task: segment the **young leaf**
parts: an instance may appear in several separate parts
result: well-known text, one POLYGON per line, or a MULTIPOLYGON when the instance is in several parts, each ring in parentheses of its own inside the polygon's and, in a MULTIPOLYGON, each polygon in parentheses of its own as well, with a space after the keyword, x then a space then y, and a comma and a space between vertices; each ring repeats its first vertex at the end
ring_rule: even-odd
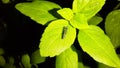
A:
POLYGON ((78 68, 78 57, 77 53, 73 47, 69 48, 56 57, 56 68, 78 68))
POLYGON ((21 61, 25 68, 31 68, 30 59, 29 55, 27 54, 23 54, 25 55, 22 55, 21 61))
POLYGON ((62 8, 60 6, 54 3, 47 1, 33 1, 33 2, 19 3, 15 6, 20 12, 27 16, 28 16, 33 20, 40 24, 44 25, 49 22, 56 19, 57 18, 53 16, 51 12, 50 14, 50 11, 62 8))
POLYGON ((79 13, 77 12, 84 14, 86 15, 84 16, 88 19, 90 19, 92 17, 101 9, 105 2, 105 0, 74 0, 73 3, 73 8, 72 8, 74 13, 79 13))
POLYGON ((58 55, 62 52, 69 48, 73 43, 76 37, 76 29, 74 28, 70 25, 69 26, 69 22, 65 20, 61 19, 53 21, 52 21, 45 30, 42 36, 41 41, 39 46, 40 48, 40 52, 41 56, 45 57, 49 56, 52 57, 58 55), (62 28, 66 27, 67 29, 68 30, 64 32, 66 32, 64 38, 63 37, 63 33, 64 29, 62 28))
POLYGON ((69 8, 64 8, 62 9, 61 9, 57 11, 61 16, 67 20, 70 20, 73 16, 73 11, 69 8))
POLYGON ((89 0, 74 0, 73 3, 72 8, 74 13, 78 13, 78 12, 82 11, 83 8, 88 4, 89 0))
POLYGON ((115 10, 110 13, 108 15, 105 22, 105 29, 107 34, 110 38, 113 44, 116 48, 119 46, 120 46, 120 30, 119 32, 120 28, 120 10, 115 10))
POLYGON ((81 30, 80 31, 78 35, 78 40, 80 44, 81 48, 82 46, 83 51, 87 52, 91 57, 97 61, 112 67, 120 67, 120 61, 117 55, 111 42, 110 41, 110 40, 99 27, 93 25, 89 26, 89 27, 90 28, 81 30))
POLYGON ((84 29, 88 28, 88 25, 87 20, 84 15, 85 14, 76 13, 70 21, 70 24, 74 27, 80 29, 84 29))
POLYGON ((93 16, 88 22, 89 25, 97 25, 103 20, 102 17, 98 16, 93 16))
POLYGON ((31 58, 31 64, 38 64, 44 62, 46 58, 45 57, 41 57, 39 50, 40 49, 36 50, 36 51, 32 53, 31 58))

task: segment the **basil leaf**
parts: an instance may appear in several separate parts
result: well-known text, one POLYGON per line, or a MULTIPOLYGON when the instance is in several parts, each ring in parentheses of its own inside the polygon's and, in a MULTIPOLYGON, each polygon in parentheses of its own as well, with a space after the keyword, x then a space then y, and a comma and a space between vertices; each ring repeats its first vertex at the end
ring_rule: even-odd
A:
POLYGON ((77 53, 74 48, 75 47, 70 47, 72 48, 69 48, 56 57, 56 68, 78 68, 78 57, 77 53))
POLYGON ((87 52, 92 58, 99 62, 107 65, 113 67, 117 67, 119 68, 120 66, 120 61, 111 42, 110 41, 110 40, 99 27, 95 26, 89 26, 89 28, 87 29, 80 30, 79 34, 78 35, 78 40, 80 44, 81 48, 82 46, 83 51, 87 52))
POLYGON ((87 19, 88 20, 92 17, 97 13, 99 12, 97 11, 100 11, 105 2, 105 0, 74 0, 73 3, 73 8, 72 8, 74 13, 78 13, 85 14, 85 16, 87 19))
POLYGON ((89 25, 97 25, 102 22, 103 18, 102 20, 102 17, 98 16, 93 16, 88 22, 89 25))
POLYGON ((45 30, 40 41, 41 41, 39 46, 40 50, 40 52, 41 56, 46 57, 48 56, 53 57, 60 54, 61 53, 70 47, 73 43, 76 37, 76 29, 74 28, 70 25, 69 26, 69 22, 65 20, 61 19, 53 21, 52 21, 45 30), (64 30, 64 28, 67 28, 67 30, 64 30))
POLYGON ((73 16, 73 11, 69 8, 64 8, 62 9, 61 9, 57 11, 61 16, 67 20, 70 20, 73 16))
POLYGON ((53 20, 58 19, 56 17, 52 15, 53 14, 52 11, 58 9, 62 8, 58 5, 52 2, 46 1, 34 1, 32 2, 19 3, 15 6, 16 8, 17 9, 22 13, 27 16, 28 16, 33 20, 40 24, 44 25, 49 22, 53 20), (51 13, 50 12, 51 10, 51 13))
POLYGON ((120 46, 120 30, 119 32, 120 28, 120 10, 115 10, 111 12, 107 15, 107 17, 105 23, 105 30, 107 34, 110 38, 112 42, 115 47, 116 48, 120 46))
POLYGON ((31 58, 30 57, 31 61, 30 60, 31 64, 38 64, 44 62, 46 58, 45 57, 41 57, 39 49, 37 50, 36 51, 32 53, 31 58))
POLYGON ((22 54, 21 61, 25 68, 31 68, 30 59, 29 55, 28 54, 24 54, 23 56, 22 54))
POLYGON ((88 28, 88 25, 87 20, 84 15, 85 14, 76 13, 70 21, 70 24, 74 27, 78 29, 84 29, 88 28))

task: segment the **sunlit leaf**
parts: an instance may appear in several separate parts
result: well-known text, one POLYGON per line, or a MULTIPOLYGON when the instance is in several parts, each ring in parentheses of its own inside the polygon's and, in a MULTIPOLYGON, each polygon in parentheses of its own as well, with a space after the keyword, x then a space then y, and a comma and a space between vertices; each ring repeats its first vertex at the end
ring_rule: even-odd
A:
POLYGON ((78 35, 78 40, 80 44, 81 48, 82 46, 83 51, 84 51, 89 54, 92 58, 99 62, 100 62, 109 66, 116 67, 120 67, 120 61, 117 55, 111 42, 110 41, 110 40, 99 27, 95 26, 91 26, 87 29, 80 30, 80 31, 78 35))
POLYGON ((78 68, 78 57, 77 53, 74 48, 70 47, 72 48, 69 48, 56 57, 56 68, 78 68))
POLYGON ((120 46, 120 10, 115 10, 111 12, 110 12, 107 17, 105 23, 105 29, 107 34, 110 38, 113 44, 116 48, 119 46, 120 46))
POLYGON ((56 12, 51 12, 53 11, 57 11, 55 10, 62 8, 60 6, 52 2, 46 1, 34 1, 32 2, 18 3, 16 6, 16 7, 19 11, 25 15, 30 17, 30 18, 38 23, 42 24, 43 25, 44 25, 49 22, 56 19, 56 17, 51 14, 56 12))
POLYGON ((73 8, 72 8, 74 12, 74 13, 78 13, 78 12, 86 15, 84 16, 88 18, 86 19, 89 19, 95 15, 100 9, 101 11, 101 9, 105 2, 105 0, 74 0, 73 3, 73 8))
POLYGON ((84 29, 88 28, 88 25, 86 17, 85 18, 84 14, 82 14, 76 13, 70 21, 70 24, 74 27, 80 29, 84 29))
POLYGON ((24 54, 23 56, 22 54, 21 61, 25 68, 31 68, 30 59, 29 55, 28 54, 24 54))
POLYGON ((89 25, 98 25, 101 21, 102 23, 103 18, 102 20, 102 17, 98 16, 93 16, 88 22, 89 25))
POLYGON ((39 49, 37 50, 36 51, 32 53, 31 58, 31 64, 37 64, 41 63, 45 61, 45 57, 41 57, 39 49))
POLYGON ((69 48, 73 43, 76 37, 76 29, 71 26, 70 24, 69 26, 69 22, 65 20, 61 19, 53 21, 52 21, 45 30, 42 36, 39 47, 40 47, 40 52, 41 56, 45 57, 49 56, 52 57, 58 55, 62 52, 69 48))
POLYGON ((57 11, 61 16, 67 20, 70 20, 73 16, 73 11, 69 8, 64 8, 62 9, 61 9, 57 11))

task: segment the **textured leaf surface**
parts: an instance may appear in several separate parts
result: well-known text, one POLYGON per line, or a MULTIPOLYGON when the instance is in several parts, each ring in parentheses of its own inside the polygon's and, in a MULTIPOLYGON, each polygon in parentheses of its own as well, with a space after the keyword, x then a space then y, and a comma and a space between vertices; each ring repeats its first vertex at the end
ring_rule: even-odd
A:
POLYGON ((36 51, 32 53, 31 58, 31 64, 37 64, 41 63, 45 61, 45 57, 41 57, 39 49, 37 50, 36 51))
POLYGON ((77 53, 74 48, 69 48, 56 57, 56 68, 78 68, 78 57, 77 53))
POLYGON ((42 24, 43 25, 51 21, 51 20, 55 20, 57 18, 55 17, 49 12, 56 9, 60 9, 60 6, 54 3, 47 1, 33 1, 33 2, 19 3, 16 5, 16 7, 19 11, 27 16, 31 17, 30 18, 38 23, 42 24))
POLYGON ((78 12, 84 14, 86 14, 84 15, 88 18, 86 19, 89 19, 93 16, 101 9, 105 2, 105 0, 74 0, 73 3, 73 10, 76 14, 78 12))
POLYGON ((58 55, 62 52, 64 51, 72 45, 76 37, 76 29, 74 28, 70 25, 69 25, 68 21, 61 19, 59 20, 58 20, 51 22, 45 30, 42 36, 41 41, 39 46, 40 48, 40 52, 41 56, 46 56, 44 57, 48 56, 52 57, 58 55), (67 28, 66 31, 65 30, 63 35, 64 26, 65 27, 67 28), (64 35, 64 38, 61 36, 64 35))
POLYGON ((116 10, 114 11, 113 11, 110 13, 108 15, 105 22, 105 29, 107 34, 110 38, 113 44, 116 48, 119 46, 120 46, 120 10, 116 10))
POLYGON ((85 18, 84 14, 82 14, 76 13, 70 21, 70 24, 74 27, 79 29, 83 29, 88 28, 88 25, 86 17, 85 18))
POLYGON ((64 8, 62 9, 61 9, 57 11, 61 16, 67 20, 70 20, 73 16, 73 11, 69 8, 64 8))
POLYGON ((114 48, 111 42, 110 41, 110 40, 99 27, 95 26, 90 26, 89 29, 85 29, 81 30, 80 31, 78 35, 78 41, 79 41, 81 48, 82 46, 83 51, 87 52, 89 55, 97 61, 113 67, 119 67, 120 63, 120 61, 116 53, 115 52, 114 48))

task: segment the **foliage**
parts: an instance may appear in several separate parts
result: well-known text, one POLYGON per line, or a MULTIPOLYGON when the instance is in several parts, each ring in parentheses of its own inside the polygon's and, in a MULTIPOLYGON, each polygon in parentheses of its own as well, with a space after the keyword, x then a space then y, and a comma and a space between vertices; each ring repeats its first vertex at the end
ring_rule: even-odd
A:
POLYGON ((119 33, 120 27, 119 28, 120 24, 120 10, 115 10, 111 12, 110 12, 107 17, 105 23, 105 27, 107 35, 110 37, 111 41, 115 47, 116 48, 120 46, 120 31, 119 33))
MULTIPOLYGON (((21 64, 22 64, 24 68, 31 68, 33 64, 34 65, 44 62, 46 57, 56 57, 56 65, 55 63, 56 68, 84 68, 85 66, 82 61, 79 61, 79 59, 83 57, 79 56, 80 50, 77 51, 76 47, 75 49, 75 45, 73 45, 76 40, 74 39, 77 39, 79 43, 79 47, 81 47, 83 51, 93 58, 94 60, 98 62, 99 65, 98 68, 106 67, 110 68, 111 67, 120 68, 120 60, 114 49, 116 46, 116 48, 120 45, 119 40, 120 39, 119 34, 119 26, 120 20, 119 22, 120 14, 120 10, 116 10, 111 12, 107 17, 105 23, 106 35, 104 32, 99 26, 97 26, 103 19, 99 16, 97 14, 101 9, 105 3, 105 0, 74 0, 72 5, 72 9, 70 8, 63 8, 57 4, 49 1, 39 0, 35 0, 31 2, 20 3, 16 4, 15 8, 21 12, 23 14, 29 17, 37 23, 42 25, 46 27, 43 33, 41 39, 40 37, 39 49, 32 53, 31 57, 27 54, 25 54, 21 55, 21 64)), ((4 63, 0 65, 2 66, 6 65, 5 64, 4 56, 3 58, 2 55, 4 52, 1 48, 0 52, 1 58, 3 61, 4 63)), ((13 62, 8 62, 11 63, 15 63, 13 62)), ((10 64, 13 65, 14 67, 14 64, 10 64)))

